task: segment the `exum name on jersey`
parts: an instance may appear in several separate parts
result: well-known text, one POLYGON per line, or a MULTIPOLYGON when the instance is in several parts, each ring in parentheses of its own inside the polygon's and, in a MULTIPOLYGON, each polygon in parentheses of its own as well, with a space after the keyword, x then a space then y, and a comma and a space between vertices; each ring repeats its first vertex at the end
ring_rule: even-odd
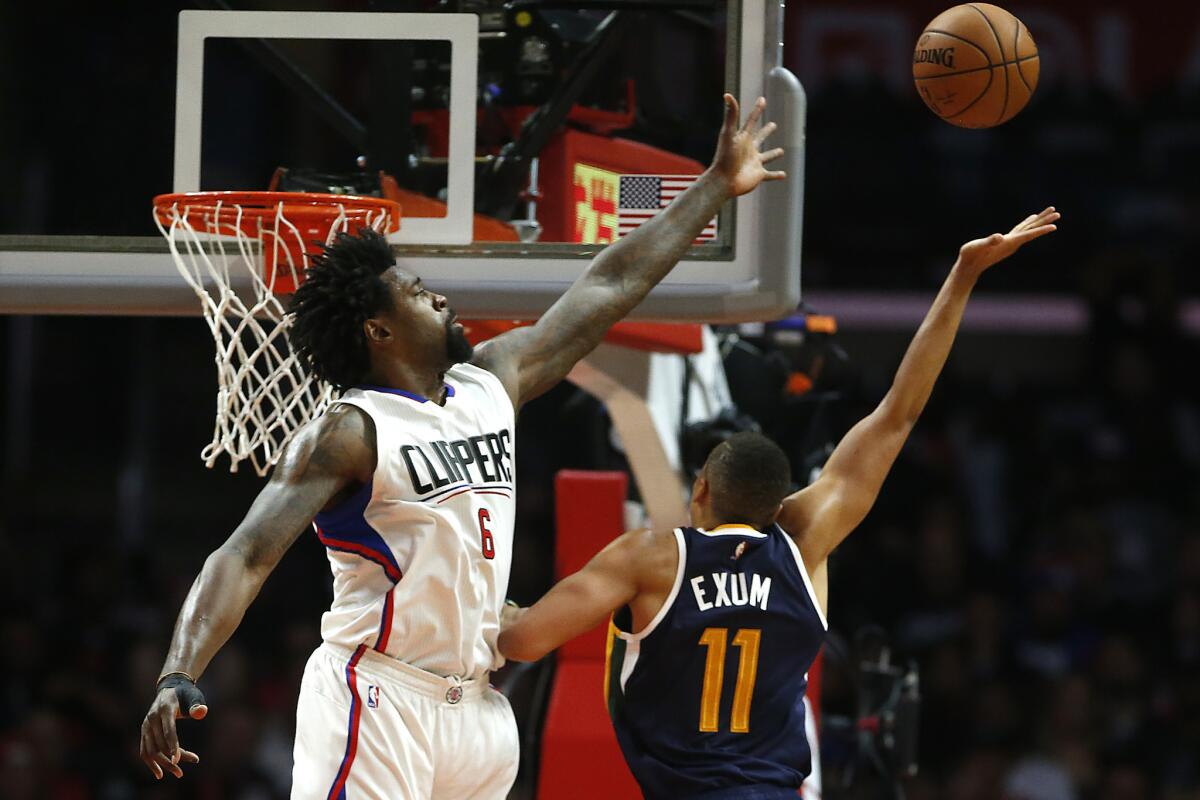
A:
POLYGON ((697 603, 698 609, 702 612, 715 608, 737 606, 757 606, 766 612, 770 593, 772 578, 753 573, 748 579, 745 573, 716 572, 709 576, 701 575, 693 577, 689 582, 697 603))

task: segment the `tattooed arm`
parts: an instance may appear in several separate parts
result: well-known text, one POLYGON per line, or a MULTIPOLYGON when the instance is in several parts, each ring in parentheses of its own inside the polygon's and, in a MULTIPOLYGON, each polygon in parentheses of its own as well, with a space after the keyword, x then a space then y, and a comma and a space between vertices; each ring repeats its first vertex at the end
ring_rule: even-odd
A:
POLYGON ((162 777, 164 769, 181 778, 180 762, 197 763, 198 755, 180 748, 175 720, 187 716, 200 720, 208 713, 204 697, 194 685, 220 647, 227 641, 281 557, 307 527, 318 511, 371 479, 376 460, 374 428, 368 416, 352 406, 337 406, 301 433, 289 445, 269 481, 229 539, 208 557, 179 614, 154 700, 141 726, 141 758, 157 779, 162 777))
POLYGON ((781 148, 762 153, 759 146, 775 128, 774 123, 756 127, 766 102, 760 97, 742 127, 738 127, 739 111, 735 99, 727 93, 725 117, 713 163, 696 182, 663 211, 625 237, 605 248, 593 261, 587 270, 535 325, 508 332, 478 347, 474 362, 499 376, 516 406, 543 393, 565 377, 572 367, 599 344, 607 330, 631 311, 666 276, 726 200, 754 190, 762 181, 784 179, 784 172, 766 170, 764 165, 784 154, 781 148))

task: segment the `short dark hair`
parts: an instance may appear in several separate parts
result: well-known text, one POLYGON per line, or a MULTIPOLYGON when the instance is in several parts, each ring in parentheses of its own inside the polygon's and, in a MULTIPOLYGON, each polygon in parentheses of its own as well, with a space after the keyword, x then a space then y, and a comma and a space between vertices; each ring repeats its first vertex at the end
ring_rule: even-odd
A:
POLYGON ((791 489, 790 463, 787 457, 780 447, 764 435, 754 432, 740 432, 731 436, 713 450, 706 462, 704 472, 712 499, 712 511, 725 523, 739 523, 761 528, 769 524, 779 505, 791 489))
POLYGON ((289 335, 290 341, 301 363, 311 373, 341 390, 362 383, 370 367, 369 352, 363 328, 365 320, 392 306, 392 298, 381 276, 396 263, 386 238, 372 229, 364 228, 355 235, 342 232, 318 254, 311 258, 303 281, 293 296, 289 308, 292 319, 289 335))

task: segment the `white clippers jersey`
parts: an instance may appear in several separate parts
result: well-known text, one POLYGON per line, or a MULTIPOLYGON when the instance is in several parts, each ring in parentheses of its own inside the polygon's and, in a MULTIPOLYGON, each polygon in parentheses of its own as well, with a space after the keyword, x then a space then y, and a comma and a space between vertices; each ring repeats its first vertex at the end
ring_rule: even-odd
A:
POLYGON ((478 678, 504 663, 495 646, 510 573, 515 506, 514 409, 500 381, 488 371, 466 363, 452 367, 445 375, 448 395, 445 406, 399 390, 366 387, 347 390, 338 402, 354 405, 370 415, 376 428, 378 461, 372 482, 333 510, 319 514, 314 523, 328 554, 335 583, 332 607, 322 617, 322 639, 352 650, 362 643, 395 659, 439 675, 478 678))

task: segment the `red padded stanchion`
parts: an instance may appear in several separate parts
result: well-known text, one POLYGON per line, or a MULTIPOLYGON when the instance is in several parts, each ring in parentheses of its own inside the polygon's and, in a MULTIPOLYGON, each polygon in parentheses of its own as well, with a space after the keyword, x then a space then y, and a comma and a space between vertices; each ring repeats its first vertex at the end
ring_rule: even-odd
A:
MULTIPOLYGON (((541 766, 538 784, 538 800, 621 800, 642 796, 622 758, 603 700, 603 688, 606 624, 564 645, 557 653, 557 666, 543 729, 541 766)), ((624 503, 628 476, 618 472, 561 471, 556 477, 556 579, 580 569, 595 553, 624 530, 624 503)))

